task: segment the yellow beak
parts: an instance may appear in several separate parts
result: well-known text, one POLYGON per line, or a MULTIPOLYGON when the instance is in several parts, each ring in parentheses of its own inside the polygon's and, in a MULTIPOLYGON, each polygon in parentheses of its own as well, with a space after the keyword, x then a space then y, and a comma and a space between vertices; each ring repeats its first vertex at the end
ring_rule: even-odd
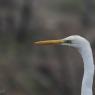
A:
POLYGON ((58 45, 64 43, 64 41, 60 39, 61 40, 51 40, 39 41, 33 43, 36 45, 58 45))

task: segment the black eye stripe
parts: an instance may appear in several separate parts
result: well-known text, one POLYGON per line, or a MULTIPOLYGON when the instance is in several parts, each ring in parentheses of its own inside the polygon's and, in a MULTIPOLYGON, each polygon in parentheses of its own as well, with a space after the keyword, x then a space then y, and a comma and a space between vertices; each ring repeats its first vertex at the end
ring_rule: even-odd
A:
POLYGON ((72 41, 70 40, 66 40, 63 42, 68 43, 72 43, 72 41))

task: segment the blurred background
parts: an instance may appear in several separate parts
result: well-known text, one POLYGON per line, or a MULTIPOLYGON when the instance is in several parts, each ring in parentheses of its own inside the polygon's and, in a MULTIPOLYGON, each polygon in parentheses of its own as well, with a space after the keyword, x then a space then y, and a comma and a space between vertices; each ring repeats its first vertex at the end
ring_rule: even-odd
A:
MULTIPOLYGON (((95 0, 0 0, 0 95, 80 95, 81 93, 81 85, 83 74, 83 62, 81 57, 77 50, 69 47, 63 46, 65 47, 59 46, 42 46, 44 47, 38 46, 33 46, 32 44, 34 41, 50 39, 59 39, 72 35, 78 34, 86 38, 91 42, 91 47, 92 45, 94 60, 95 58, 95 0)), ((93 85, 93 89, 94 95, 95 95, 95 81, 93 85)))

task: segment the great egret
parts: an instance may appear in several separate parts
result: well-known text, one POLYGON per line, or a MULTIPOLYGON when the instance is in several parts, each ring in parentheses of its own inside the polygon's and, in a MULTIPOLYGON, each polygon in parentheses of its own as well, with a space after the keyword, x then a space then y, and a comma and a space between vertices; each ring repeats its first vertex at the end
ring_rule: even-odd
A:
POLYGON ((93 95, 92 87, 93 83, 94 69, 93 56, 91 48, 89 41, 82 37, 78 35, 73 35, 66 38, 57 40, 52 40, 40 41, 34 42, 34 44, 39 45, 51 45, 49 44, 53 45, 51 44, 55 45, 59 45, 57 44, 71 46, 77 48, 83 59, 84 65, 84 73, 82 81, 81 94, 82 95, 93 95))

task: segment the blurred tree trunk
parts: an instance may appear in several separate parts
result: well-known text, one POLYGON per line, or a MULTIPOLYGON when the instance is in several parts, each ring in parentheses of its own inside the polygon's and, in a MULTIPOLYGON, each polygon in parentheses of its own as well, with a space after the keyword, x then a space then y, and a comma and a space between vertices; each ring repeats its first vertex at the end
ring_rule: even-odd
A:
POLYGON ((93 24, 93 5, 94 1, 92 0, 84 0, 84 11, 82 19, 82 22, 84 26, 89 26, 93 24))
POLYGON ((20 27, 17 33, 17 41, 21 43, 25 42, 27 39, 28 27, 29 27, 30 19, 31 18, 30 15, 31 13, 30 8, 28 3, 27 5, 25 1, 25 4, 22 9, 22 19, 20 27))
POLYGON ((84 26, 90 26, 92 24, 93 18, 92 19, 93 15, 93 0, 84 0, 84 9, 85 7, 83 16, 82 21, 82 22, 84 26))

